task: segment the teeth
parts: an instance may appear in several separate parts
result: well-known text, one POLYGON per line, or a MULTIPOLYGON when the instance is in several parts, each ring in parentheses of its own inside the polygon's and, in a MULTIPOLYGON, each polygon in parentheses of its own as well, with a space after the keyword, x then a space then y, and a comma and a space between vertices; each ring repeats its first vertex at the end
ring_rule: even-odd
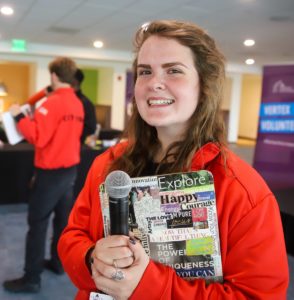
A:
POLYGON ((148 104, 151 106, 156 105, 169 105, 175 102, 173 101, 175 100, 167 99, 160 99, 156 100, 148 100, 148 104))

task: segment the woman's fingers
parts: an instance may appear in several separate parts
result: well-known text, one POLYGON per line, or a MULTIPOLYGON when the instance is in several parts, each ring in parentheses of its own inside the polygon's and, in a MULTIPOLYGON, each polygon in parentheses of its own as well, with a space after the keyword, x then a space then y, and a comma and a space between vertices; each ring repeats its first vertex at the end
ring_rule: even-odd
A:
POLYGON ((124 272, 123 268, 124 269, 132 265, 134 261, 134 256, 126 258, 115 260, 114 260, 112 264, 106 264, 102 261, 97 259, 94 260, 93 264, 97 271, 102 275, 110 279, 112 279, 115 277, 115 273, 118 277, 120 275, 117 275, 122 273, 118 272, 120 269, 123 273, 124 272))
POLYGON ((99 290, 109 295, 112 295, 113 293, 113 283, 109 280, 112 280, 108 278, 99 273, 95 268, 96 267, 92 267, 92 277, 98 290, 99 290))
MULTIPOLYGON (((127 273, 129 271, 126 269, 114 268, 115 272, 111 274, 112 268, 109 266, 102 267, 103 271, 109 275, 107 276, 103 275, 97 270, 95 266, 92 265, 92 277, 98 290, 99 290, 113 297, 118 300, 126 300, 130 297, 132 289, 129 288, 129 277, 127 273), (109 277, 110 274, 110 279, 109 277)), ((98 262, 100 268, 102 263, 103 262, 98 262)))
POLYGON ((134 261, 134 257, 133 255, 128 257, 120 259, 115 259, 113 263, 115 265, 119 268, 126 268, 132 265, 134 261))
POLYGON ((116 299, 128 299, 133 292, 137 286, 144 273, 147 266, 149 262, 149 258, 139 241, 136 240, 131 237, 128 241, 128 246, 134 256, 131 256, 126 258, 114 259, 111 264, 107 264, 101 260, 95 259, 92 265, 92 269, 93 279, 97 288, 102 291, 112 296, 116 299))
POLYGON ((101 247, 107 247, 107 248, 111 247, 115 247, 124 246, 128 245, 129 238, 128 236, 120 235, 111 235, 99 240, 97 243, 101 245, 101 247))
POLYGON ((95 260, 93 265, 92 268, 92 272, 94 268, 93 278, 96 274, 94 275, 95 272, 109 279, 112 279, 117 272, 118 268, 117 266, 113 265, 108 265, 99 260, 95 260))
POLYGON ((119 266, 123 267, 127 266, 130 260, 132 260, 133 254, 129 247, 124 247, 108 248, 107 250, 103 251, 98 251, 94 250, 93 255, 94 260, 96 259, 104 262, 105 264, 112 265, 114 260, 119 261, 119 266))
POLYGON ((125 267, 129 265, 132 260, 133 253, 129 247, 129 237, 120 235, 110 236, 106 238, 102 239, 97 242, 94 250, 92 254, 92 258, 100 260, 106 264, 112 265, 114 260, 120 260, 119 264, 121 267, 125 267))

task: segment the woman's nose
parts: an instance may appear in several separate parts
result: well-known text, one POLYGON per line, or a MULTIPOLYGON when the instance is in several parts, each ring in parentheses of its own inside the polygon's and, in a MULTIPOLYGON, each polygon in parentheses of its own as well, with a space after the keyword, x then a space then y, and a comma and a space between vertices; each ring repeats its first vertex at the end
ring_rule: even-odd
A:
POLYGON ((156 90, 161 90, 165 89, 165 85, 161 82, 156 82, 157 83, 154 83, 153 88, 156 92, 156 90))
POLYGON ((155 91, 166 89, 165 88, 164 80, 160 77, 162 76, 156 75, 154 75, 151 81, 151 88, 155 91))

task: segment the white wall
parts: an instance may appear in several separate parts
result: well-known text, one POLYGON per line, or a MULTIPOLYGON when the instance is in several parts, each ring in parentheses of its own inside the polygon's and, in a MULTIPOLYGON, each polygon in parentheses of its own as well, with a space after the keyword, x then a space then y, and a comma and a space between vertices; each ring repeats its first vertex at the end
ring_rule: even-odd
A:
POLYGON ((228 64, 226 69, 227 73, 227 77, 230 78, 231 84, 231 96, 229 117, 228 124, 228 143, 236 143, 238 139, 240 114, 242 113, 240 110, 241 105, 242 83, 242 76, 244 73, 253 74, 261 74, 262 70, 259 68, 252 66, 248 66, 236 65, 228 64))
POLYGON ((30 89, 32 94, 50 84, 50 78, 48 70, 48 65, 52 59, 57 56, 67 56, 73 58, 79 66, 112 70, 111 74, 107 73, 109 85, 107 85, 107 88, 112 88, 112 91, 104 92, 104 95, 98 95, 104 97, 107 93, 107 105, 112 104, 111 126, 112 128, 122 130, 124 127, 124 117, 125 97, 126 71, 131 68, 132 60, 133 58, 131 53, 119 51, 113 51, 91 50, 84 48, 79 48, 61 47, 49 45, 40 45, 32 44, 26 53, 16 53, 10 51, 10 44, 0 43, 0 61, 11 62, 15 61, 31 63, 35 65, 35 81, 30 89))
POLYGON ((113 100, 113 86, 114 70, 113 68, 99 67, 98 72, 98 87, 97 104, 104 105, 111 105, 113 100))
POLYGON ((259 110, 261 101, 262 83, 262 76, 258 74, 243 74, 242 79, 241 105, 240 108, 241 112, 239 122, 239 128, 238 132, 240 137, 256 140, 257 136, 259 116, 259 110))
POLYGON ((112 101, 111 118, 111 128, 118 129, 122 129, 124 128, 125 120, 125 116, 126 94, 126 70, 117 68, 115 72, 114 71, 113 82, 113 97, 112 101))

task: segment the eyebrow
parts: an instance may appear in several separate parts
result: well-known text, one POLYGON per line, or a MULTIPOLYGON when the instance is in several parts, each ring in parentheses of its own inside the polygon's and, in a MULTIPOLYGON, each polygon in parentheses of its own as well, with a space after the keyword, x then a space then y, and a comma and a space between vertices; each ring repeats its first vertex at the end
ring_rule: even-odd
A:
MULTIPOLYGON (((186 68, 189 68, 186 65, 180 62, 171 62, 163 64, 162 65, 163 68, 167 68, 172 67, 178 65, 182 66, 186 68)), ((147 64, 139 64, 138 63, 137 68, 140 68, 151 69, 151 66, 147 64)))

